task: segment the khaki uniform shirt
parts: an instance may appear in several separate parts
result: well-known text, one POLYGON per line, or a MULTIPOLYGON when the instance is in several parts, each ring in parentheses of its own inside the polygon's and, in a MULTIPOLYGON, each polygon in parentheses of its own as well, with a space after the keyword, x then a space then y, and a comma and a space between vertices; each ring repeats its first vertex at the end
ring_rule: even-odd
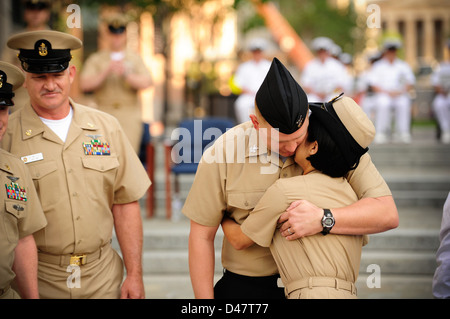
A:
POLYGON ((366 236, 341 235, 330 234, 326 236, 320 234, 304 237, 294 241, 287 241, 276 228, 279 216, 294 200, 305 199, 320 207, 329 208, 335 208, 347 206, 359 200, 352 188, 345 178, 332 178, 318 171, 314 171, 309 174, 276 181, 267 191, 241 226, 242 231, 259 245, 270 248, 277 264, 282 280, 285 285, 300 279, 311 277, 326 277, 337 278, 355 283, 359 272, 362 245, 366 243, 366 236))
POLYGON ((0 179, 1 183, 0 198, 1 203, 0 216, 0 289, 4 289, 11 283, 15 276, 12 267, 14 260, 14 251, 20 239, 32 234, 46 226, 47 223, 29 173, 25 166, 19 159, 0 148, 0 179))
MULTIPOLYGON (((264 145, 265 141, 259 141, 259 137, 251 122, 246 122, 228 131, 217 140, 214 145, 206 150, 199 165, 193 184, 183 208, 183 213, 189 218, 197 223, 207 226, 219 226, 225 213, 240 224, 246 219, 266 190, 278 179, 301 175, 301 169, 294 161, 292 157, 288 158, 283 162, 277 155, 275 159, 264 145)), ((235 250, 224 237, 222 252, 222 261, 223 267, 234 273, 250 276, 266 276, 278 273, 277 267, 268 248, 255 245, 243 250, 235 250)), ((377 197, 391 195, 389 188, 371 161, 370 156, 366 153, 361 159, 358 168, 347 177, 349 182, 359 198, 368 197, 377 197)))
POLYGON ((80 254, 93 252, 109 242, 112 236, 113 223, 112 206, 136 201, 143 196, 150 184, 147 174, 132 148, 115 118, 102 112, 75 103, 71 100, 73 111, 73 118, 64 144, 57 135, 41 121, 30 105, 26 105, 19 111, 11 115, 7 133, 3 139, 2 147, 24 160, 31 174, 49 225, 34 235, 39 251, 56 255, 76 253, 80 254))
MULTIPOLYGON (((139 98, 138 91, 130 87, 123 78, 124 77, 112 74, 107 77, 101 86, 94 91, 94 97, 96 105, 99 109, 116 117, 119 121, 130 141, 134 149, 138 152, 142 136, 142 112, 139 98)), ((100 73, 107 68, 111 60, 110 51, 104 50, 93 54, 86 60, 82 72, 81 77, 88 77, 100 73)), ((134 53, 127 51, 124 57, 124 62, 128 71, 134 74, 151 76, 148 69, 140 56, 134 53)))

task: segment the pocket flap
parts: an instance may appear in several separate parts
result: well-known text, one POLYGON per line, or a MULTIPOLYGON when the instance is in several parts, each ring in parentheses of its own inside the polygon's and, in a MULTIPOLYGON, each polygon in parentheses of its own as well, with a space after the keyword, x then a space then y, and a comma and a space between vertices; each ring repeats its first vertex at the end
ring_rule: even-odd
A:
POLYGON ((247 210, 253 209, 261 198, 264 193, 264 191, 260 191, 256 192, 238 192, 228 193, 228 202, 229 206, 247 210))
POLYGON ((19 219, 25 216, 26 212, 26 206, 24 203, 17 201, 5 201, 5 207, 7 212, 12 215, 18 219, 19 219))
POLYGON ((119 162, 116 156, 93 156, 91 157, 86 157, 82 159, 83 166, 86 168, 96 170, 102 172, 110 170, 119 167, 119 162))
POLYGON ((55 161, 49 161, 47 162, 46 162, 35 164, 28 166, 32 179, 39 179, 57 170, 57 166, 55 161))

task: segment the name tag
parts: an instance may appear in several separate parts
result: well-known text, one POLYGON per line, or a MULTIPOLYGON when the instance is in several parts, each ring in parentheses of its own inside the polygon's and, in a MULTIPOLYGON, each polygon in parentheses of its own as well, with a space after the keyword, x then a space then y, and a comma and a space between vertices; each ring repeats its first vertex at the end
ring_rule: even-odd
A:
POLYGON ((21 159, 25 164, 38 161, 43 160, 43 154, 41 153, 37 153, 35 154, 29 155, 21 157, 21 159))

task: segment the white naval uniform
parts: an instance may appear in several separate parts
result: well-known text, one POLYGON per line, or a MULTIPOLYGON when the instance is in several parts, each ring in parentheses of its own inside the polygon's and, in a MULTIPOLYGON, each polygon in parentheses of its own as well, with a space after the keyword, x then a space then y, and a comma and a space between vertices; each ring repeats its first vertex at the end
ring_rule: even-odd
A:
POLYGON ((369 92, 370 82, 369 84, 370 74, 372 67, 362 72, 359 76, 356 82, 356 93, 362 93, 361 103, 360 104, 364 111, 372 122, 375 122, 376 102, 376 97, 374 92, 369 92))
POLYGON ((317 58, 310 61, 305 67, 302 73, 299 84, 303 87, 311 89, 314 92, 307 93, 309 103, 310 102, 326 102, 330 100, 340 93, 340 90, 348 93, 351 88, 351 79, 344 65, 340 62, 329 56, 323 63, 317 58), (319 98, 318 93, 325 94, 325 99, 319 98))
POLYGON ((254 108, 255 98, 256 93, 261 85, 270 68, 271 62, 264 59, 258 62, 250 60, 241 64, 236 71, 234 79, 235 84, 240 88, 249 92, 240 94, 235 103, 235 111, 238 123, 242 123, 249 120, 249 114, 251 114, 254 108))
POLYGON ((438 71, 433 73, 431 80, 431 85, 441 87, 445 93, 443 94, 437 94, 433 101, 432 105, 435 116, 439 124, 442 133, 441 136, 441 141, 446 144, 450 143, 450 62, 444 62, 440 64, 438 71))
POLYGON ((407 63, 397 58, 391 64, 387 59, 382 59, 374 63, 373 68, 370 74, 370 84, 379 88, 384 92, 376 92, 376 103, 377 105, 375 126, 377 134, 374 141, 385 142, 390 131, 391 121, 391 110, 395 110, 395 125, 397 136, 403 141, 407 143, 410 139, 411 107, 411 101, 406 89, 407 85, 415 85, 415 77, 411 69, 407 63), (403 91, 403 93, 393 97, 388 94, 394 91, 403 91))

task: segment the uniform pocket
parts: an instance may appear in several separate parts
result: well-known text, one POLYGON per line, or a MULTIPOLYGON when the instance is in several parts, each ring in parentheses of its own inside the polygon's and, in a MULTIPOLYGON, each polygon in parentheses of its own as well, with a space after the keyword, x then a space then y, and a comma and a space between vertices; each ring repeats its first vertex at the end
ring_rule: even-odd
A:
POLYGON ((244 192, 233 191, 227 194, 228 199, 227 202, 228 203, 227 210, 232 216, 235 221, 240 224, 247 218, 249 214, 254 208, 264 193, 264 191, 244 192))
POLYGON ((253 209, 261 198, 264 193, 264 191, 260 191, 256 192, 232 192, 228 193, 228 206, 233 207, 241 209, 249 210, 253 209))
POLYGON ((5 212, 3 215, 3 222, 5 226, 5 231, 7 239, 11 243, 17 243, 19 239, 19 229, 18 224, 20 220, 26 216, 26 204, 22 202, 11 200, 13 201, 5 200, 5 212))
POLYGON ((36 164, 35 164, 28 166, 27 166, 29 170, 33 180, 38 180, 57 170, 57 166, 55 161, 50 161, 42 163, 36 164))
POLYGON ((86 157, 82 158, 82 164, 85 169, 83 171, 85 182, 90 196, 95 199, 99 196, 106 196, 111 199, 113 196, 115 189, 115 182, 118 169, 120 165, 117 156, 94 156, 90 157, 86 157))

